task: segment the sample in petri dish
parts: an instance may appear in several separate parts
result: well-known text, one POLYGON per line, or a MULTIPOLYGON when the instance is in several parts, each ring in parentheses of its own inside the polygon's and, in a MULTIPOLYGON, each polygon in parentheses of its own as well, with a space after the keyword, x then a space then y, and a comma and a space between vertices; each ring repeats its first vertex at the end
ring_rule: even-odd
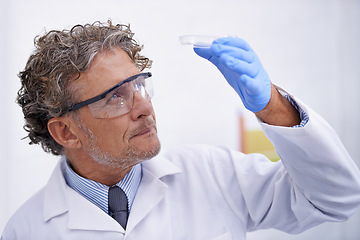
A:
POLYGON ((226 37, 227 36, 204 35, 183 35, 179 37, 180 43, 183 45, 192 45, 193 47, 202 48, 209 48, 214 40, 215 40, 222 37, 226 37))

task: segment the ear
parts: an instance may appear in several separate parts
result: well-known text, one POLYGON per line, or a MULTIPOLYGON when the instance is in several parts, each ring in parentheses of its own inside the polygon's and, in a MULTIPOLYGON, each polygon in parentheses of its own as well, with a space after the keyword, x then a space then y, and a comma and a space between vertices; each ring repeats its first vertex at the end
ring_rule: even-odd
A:
POLYGON ((49 131, 54 140, 65 148, 80 148, 81 146, 81 142, 75 133, 71 130, 70 125, 71 127, 71 123, 64 118, 62 117, 56 117, 58 118, 54 118, 50 119, 47 125, 49 131))

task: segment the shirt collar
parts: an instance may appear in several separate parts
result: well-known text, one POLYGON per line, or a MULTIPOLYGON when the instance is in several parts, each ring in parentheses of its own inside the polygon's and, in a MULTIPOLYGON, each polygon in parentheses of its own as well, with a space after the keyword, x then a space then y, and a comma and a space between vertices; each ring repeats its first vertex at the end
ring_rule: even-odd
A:
MULTIPOLYGON (((64 175, 67 185, 79 193, 91 202, 108 214, 108 193, 109 187, 105 185, 92 180, 87 179, 81 176, 74 172, 67 161, 65 161, 65 173, 64 175)), ((142 167, 140 163, 132 168, 130 172, 119 182, 116 185, 120 187, 125 193, 128 199, 128 207, 130 212, 136 193, 141 181, 142 175, 142 167)))

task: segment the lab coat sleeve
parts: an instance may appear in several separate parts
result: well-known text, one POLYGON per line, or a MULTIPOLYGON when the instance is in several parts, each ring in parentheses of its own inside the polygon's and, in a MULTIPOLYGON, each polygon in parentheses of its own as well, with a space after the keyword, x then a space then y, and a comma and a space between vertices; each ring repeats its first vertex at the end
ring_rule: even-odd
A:
POLYGON ((358 168, 349 155, 337 135, 327 122, 314 112, 303 104, 298 100, 296 100, 299 105, 309 115, 309 121, 304 127, 298 128, 291 128, 272 126, 262 123, 262 126, 265 134, 273 144, 280 158, 285 170, 284 174, 279 174, 276 183, 285 186, 282 188, 289 192, 285 193, 278 187, 273 194, 273 200, 269 208, 262 219, 258 219, 249 225, 250 229, 255 229, 259 227, 267 227, 267 224, 271 224, 267 219, 275 222, 275 227, 288 232, 296 233, 325 221, 343 221, 349 218, 356 210, 360 203, 360 176, 358 168), (287 215, 293 219, 293 223, 287 224, 277 220, 280 214, 275 214, 275 216, 268 218, 267 214, 273 213, 272 208, 278 208, 279 212, 287 211, 287 215), (282 206, 276 203, 277 198, 281 204, 289 202, 289 206, 282 206), (288 196, 288 200, 283 197, 288 196))
POLYGON ((299 105, 309 115, 309 121, 304 127, 292 128, 273 126, 261 123, 264 132, 273 144, 281 160, 273 163, 260 154, 251 154, 244 157, 235 152, 229 152, 232 166, 227 166, 221 161, 213 160, 216 171, 216 178, 225 198, 232 209, 247 226, 247 231, 252 231, 260 229, 273 228, 290 233, 298 233, 324 222, 329 221, 345 221, 356 211, 360 203, 360 174, 358 168, 349 155, 334 131, 325 120, 296 100, 299 105))

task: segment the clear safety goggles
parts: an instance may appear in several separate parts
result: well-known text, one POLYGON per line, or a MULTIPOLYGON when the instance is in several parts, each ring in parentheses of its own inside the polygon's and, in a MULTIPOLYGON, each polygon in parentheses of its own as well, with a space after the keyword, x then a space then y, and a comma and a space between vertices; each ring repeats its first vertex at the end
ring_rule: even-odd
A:
POLYGON ((103 93, 99 95, 74 105, 65 112, 73 111, 83 107, 88 106, 92 114, 96 118, 111 118, 120 116, 125 114, 131 111, 133 107, 134 97, 134 93, 139 93, 142 97, 148 101, 150 101, 153 96, 153 89, 151 79, 152 74, 150 72, 142 73, 130 77, 119 83, 103 93))

